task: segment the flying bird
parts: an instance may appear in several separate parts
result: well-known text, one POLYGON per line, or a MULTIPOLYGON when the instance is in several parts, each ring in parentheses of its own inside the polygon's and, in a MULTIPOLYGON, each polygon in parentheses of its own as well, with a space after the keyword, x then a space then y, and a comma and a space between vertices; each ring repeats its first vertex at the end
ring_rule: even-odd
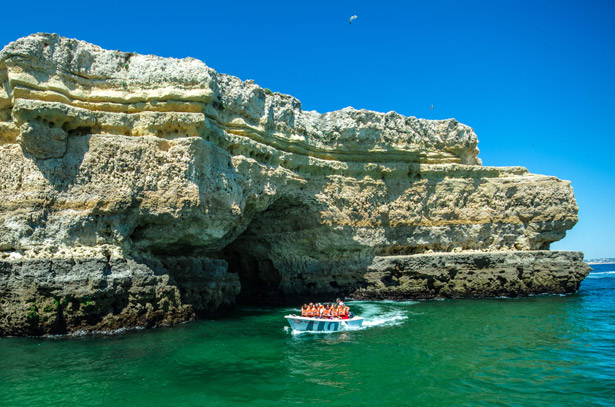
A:
POLYGON ((350 17, 349 22, 351 24, 353 23, 351 22, 359 17, 356 15, 354 15, 350 17))

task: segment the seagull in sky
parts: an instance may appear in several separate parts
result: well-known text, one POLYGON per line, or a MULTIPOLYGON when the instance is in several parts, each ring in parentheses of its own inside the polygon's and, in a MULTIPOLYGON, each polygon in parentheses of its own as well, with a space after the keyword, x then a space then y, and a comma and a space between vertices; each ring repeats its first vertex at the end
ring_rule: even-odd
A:
POLYGON ((353 23, 351 22, 359 17, 356 15, 354 15, 350 17, 349 22, 351 24, 353 23))

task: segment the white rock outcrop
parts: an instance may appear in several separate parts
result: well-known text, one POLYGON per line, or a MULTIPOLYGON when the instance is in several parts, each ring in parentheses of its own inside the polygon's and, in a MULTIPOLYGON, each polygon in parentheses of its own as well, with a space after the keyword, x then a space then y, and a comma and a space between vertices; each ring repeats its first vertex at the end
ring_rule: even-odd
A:
MULTIPOLYGON (((359 295, 372 298, 399 297, 385 284, 373 284, 373 267, 389 256, 433 256, 491 252, 503 256, 540 256, 542 265, 570 263, 572 277, 563 292, 576 290, 586 272, 580 255, 534 254, 547 249, 577 222, 577 207, 570 183, 553 177, 531 174, 522 167, 484 167, 478 157, 477 138, 472 129, 452 119, 435 121, 348 108, 325 114, 303 111, 300 102, 291 96, 268 92, 252 82, 217 73, 199 60, 165 58, 104 50, 91 44, 50 34, 34 34, 7 45, 0 53, 0 221, 0 335, 71 331, 75 329, 112 329, 122 326, 171 324, 239 301, 264 301, 326 295, 359 295), (116 280, 122 275, 135 275, 134 281, 116 280), (71 265, 54 272, 54 263, 71 265), (62 287, 62 277, 77 283, 62 287)), ((496 295, 496 287, 487 291, 430 291, 429 296, 496 295)), ((551 283, 518 292, 557 291, 551 283)))

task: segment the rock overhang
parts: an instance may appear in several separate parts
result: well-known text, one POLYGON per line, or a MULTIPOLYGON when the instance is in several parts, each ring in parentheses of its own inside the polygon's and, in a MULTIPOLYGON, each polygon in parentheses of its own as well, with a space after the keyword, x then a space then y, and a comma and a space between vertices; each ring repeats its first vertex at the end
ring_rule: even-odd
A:
MULTIPOLYGON (((471 253, 530 253, 547 249, 577 222, 577 205, 569 182, 530 173, 524 167, 489 167, 481 165, 474 130, 452 119, 435 121, 349 108, 323 114, 301 110, 301 103, 291 96, 268 92, 252 82, 217 73, 198 60, 164 58, 104 50, 91 44, 50 34, 35 34, 7 45, 0 53, 0 179, 0 253, 4 259, 88 258, 97 255, 124 260, 136 259, 170 278, 154 285, 179 284, 181 271, 166 268, 172 258, 190 258, 183 263, 218 270, 195 284, 181 288, 174 308, 184 316, 233 302, 238 293, 235 285, 222 284, 216 301, 196 300, 199 285, 215 284, 223 267, 243 282, 243 301, 265 301, 269 298, 357 293, 369 286, 368 269, 381 257, 471 253), (215 266, 202 266, 202 258, 218 259, 215 266)), ((146 299, 153 312, 108 309, 97 310, 99 314, 141 312, 153 317, 163 302, 146 299)), ((391 290, 382 288, 377 296, 393 295, 391 290)), ((554 257, 545 256, 541 264, 555 262, 554 257)), ((578 257, 562 256, 576 264, 578 257)))

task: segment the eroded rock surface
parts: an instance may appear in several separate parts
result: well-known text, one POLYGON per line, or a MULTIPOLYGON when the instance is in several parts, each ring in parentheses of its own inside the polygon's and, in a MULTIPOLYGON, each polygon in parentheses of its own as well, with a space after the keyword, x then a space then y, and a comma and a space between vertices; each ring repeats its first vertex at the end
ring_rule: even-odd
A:
POLYGON ((265 91, 253 82, 217 73, 199 60, 163 58, 104 50, 94 45, 49 34, 35 34, 7 45, 0 53, 0 243, 0 334, 35 334, 173 324, 237 302, 267 302, 328 295, 354 295, 363 298, 413 298, 487 296, 576 291, 587 270, 579 253, 549 252, 549 244, 560 239, 577 221, 577 207, 570 183, 553 177, 531 174, 522 167, 484 167, 478 158, 477 139, 472 129, 451 119, 435 121, 348 108, 324 114, 302 110, 300 102, 291 96, 265 91), (480 267, 465 259, 479 255, 492 260, 505 258, 506 268, 480 267), (428 259, 442 258, 447 272, 441 271, 428 259), (514 277, 514 263, 523 263, 523 277, 514 277), (500 283, 486 283, 471 272, 500 283))

